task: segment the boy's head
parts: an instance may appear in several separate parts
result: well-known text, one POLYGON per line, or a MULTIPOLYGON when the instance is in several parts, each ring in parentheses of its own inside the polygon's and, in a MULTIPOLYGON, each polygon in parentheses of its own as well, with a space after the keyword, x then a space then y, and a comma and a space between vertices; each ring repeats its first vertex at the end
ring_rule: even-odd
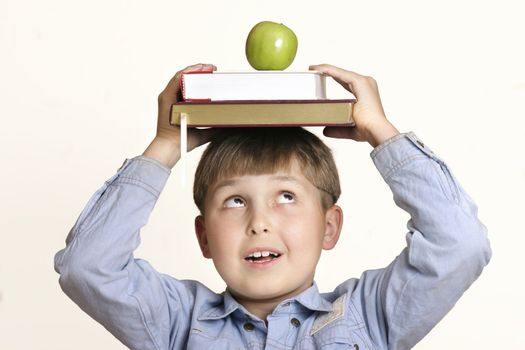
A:
POLYGON ((194 200, 201 213, 205 212, 205 200, 208 188, 221 179, 235 176, 273 173, 279 170, 286 170, 296 163, 309 181, 322 192, 322 203, 325 210, 335 204, 341 193, 338 172, 330 149, 315 135, 302 128, 296 127, 286 128, 242 128, 224 129, 208 146, 202 156, 196 172, 193 190, 194 194, 194 200))
POLYGON ((195 174, 194 199, 201 213, 195 221, 196 232, 203 255, 208 258, 212 258, 217 270, 232 293, 239 300, 283 299, 300 293, 311 285, 321 250, 333 248, 338 239, 342 223, 342 210, 335 204, 340 194, 339 176, 330 149, 316 136, 301 128, 235 128, 224 130, 212 140, 204 152, 195 174))

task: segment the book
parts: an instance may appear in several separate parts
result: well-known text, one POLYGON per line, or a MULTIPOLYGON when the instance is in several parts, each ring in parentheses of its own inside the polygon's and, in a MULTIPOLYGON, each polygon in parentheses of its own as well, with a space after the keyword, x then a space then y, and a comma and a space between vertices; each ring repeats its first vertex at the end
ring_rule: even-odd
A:
POLYGON ((181 78, 181 88, 183 101, 197 101, 204 100, 219 101, 242 100, 326 100, 326 75, 315 71, 301 72, 267 71, 243 72, 216 72, 196 72, 184 73, 181 78))
POLYGON ((352 117, 353 105, 356 101, 355 99, 326 99, 324 100, 297 100, 233 101, 206 102, 206 101, 179 102, 172 105, 170 120, 171 125, 186 125, 190 127, 235 127, 248 126, 252 127, 269 126, 351 126, 355 125, 352 117))

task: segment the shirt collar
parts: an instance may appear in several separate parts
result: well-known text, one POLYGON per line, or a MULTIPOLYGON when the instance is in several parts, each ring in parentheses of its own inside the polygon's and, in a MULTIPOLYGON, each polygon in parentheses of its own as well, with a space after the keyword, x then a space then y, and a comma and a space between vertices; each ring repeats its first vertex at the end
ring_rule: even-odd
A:
POLYGON ((311 287, 304 291, 300 294, 287 301, 296 301, 308 309, 313 311, 317 311, 330 312, 332 309, 332 303, 327 300, 323 298, 319 292, 316 282, 314 281, 311 287))
POLYGON ((210 308, 205 308, 202 313, 198 317, 198 321, 207 320, 214 320, 224 318, 238 309, 242 307, 234 298, 228 290, 224 291, 226 292, 221 293, 222 297, 222 303, 215 305, 210 308))
MULTIPOLYGON (((318 290, 317 284, 314 281, 311 287, 310 287, 298 295, 283 301, 279 304, 282 305, 288 303, 297 302, 306 308, 312 311, 328 312, 332 311, 332 303, 322 297, 318 290)), ((199 321, 208 320, 214 320, 224 318, 226 317, 238 309, 240 309, 247 313, 247 310, 240 304, 237 301, 227 289, 226 291, 222 293, 222 303, 217 304, 209 308, 205 308, 198 317, 199 321)))

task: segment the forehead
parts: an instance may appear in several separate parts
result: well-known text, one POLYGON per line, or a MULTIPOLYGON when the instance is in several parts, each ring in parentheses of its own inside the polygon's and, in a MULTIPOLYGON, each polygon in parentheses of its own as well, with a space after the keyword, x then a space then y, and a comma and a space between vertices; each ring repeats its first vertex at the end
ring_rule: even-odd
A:
POLYGON ((230 186, 256 179, 271 182, 283 182, 294 183, 303 186, 309 184, 313 186, 309 180, 304 175, 302 170, 297 161, 295 161, 285 167, 281 167, 272 171, 270 170, 260 173, 252 171, 247 171, 241 172, 237 171, 228 173, 223 173, 222 176, 209 185, 209 190, 215 190, 221 187, 230 186))
POLYGON ((304 162, 300 161, 295 155, 289 155, 272 159, 271 157, 258 159, 256 157, 242 158, 228 157, 228 159, 221 159, 221 164, 214 169, 209 175, 210 183, 216 183, 233 178, 248 176, 280 174, 286 174, 290 175, 294 174, 300 177, 304 171, 305 166, 304 162))
POLYGON ((286 183, 292 185, 303 187, 310 187, 310 182, 305 177, 300 174, 294 174, 278 172, 278 173, 269 174, 253 175, 245 175, 228 178, 223 179, 216 182, 212 187, 212 191, 216 191, 221 188, 230 187, 237 186, 235 185, 249 184, 256 181, 261 182, 270 183, 286 183))

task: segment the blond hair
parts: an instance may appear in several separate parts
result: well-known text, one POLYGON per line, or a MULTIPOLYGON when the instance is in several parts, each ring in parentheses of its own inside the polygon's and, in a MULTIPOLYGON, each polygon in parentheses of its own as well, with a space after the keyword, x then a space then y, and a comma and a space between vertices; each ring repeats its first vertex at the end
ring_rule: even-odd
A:
POLYGON ((196 170, 193 190, 194 200, 201 213, 204 214, 204 204, 208 189, 219 180, 236 176, 273 173, 279 170, 289 170, 295 160, 300 167, 305 177, 316 187, 322 191, 322 203, 324 210, 335 204, 341 193, 338 172, 330 149, 315 135, 300 127, 273 127, 271 128, 231 128, 222 130, 209 144, 203 154, 196 170))

